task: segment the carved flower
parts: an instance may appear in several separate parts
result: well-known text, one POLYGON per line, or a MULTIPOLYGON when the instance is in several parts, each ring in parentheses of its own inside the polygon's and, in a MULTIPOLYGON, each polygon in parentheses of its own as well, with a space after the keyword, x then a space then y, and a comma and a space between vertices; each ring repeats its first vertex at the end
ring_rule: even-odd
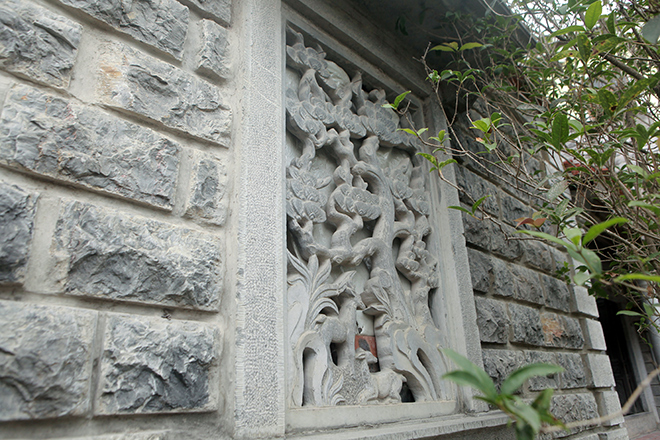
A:
POLYGON ((366 219, 370 220, 374 220, 381 215, 381 210, 379 204, 379 198, 373 194, 364 189, 353 187, 347 184, 341 184, 333 194, 334 200, 339 210, 347 214, 357 214, 366 219))
POLYGON ((327 198, 319 189, 327 186, 331 179, 330 177, 323 179, 318 179, 311 173, 290 166, 287 171, 288 176, 287 183, 287 215, 295 220, 307 219, 315 223, 321 223, 326 221, 326 214, 324 208, 327 198))

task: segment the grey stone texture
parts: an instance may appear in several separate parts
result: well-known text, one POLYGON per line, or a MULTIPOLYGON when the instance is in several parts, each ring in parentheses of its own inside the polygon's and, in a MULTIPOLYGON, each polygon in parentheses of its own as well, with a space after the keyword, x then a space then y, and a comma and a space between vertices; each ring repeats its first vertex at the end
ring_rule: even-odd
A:
POLYGON ((512 297, 518 294, 516 280, 511 271, 512 266, 500 259, 495 257, 490 257, 493 270, 493 285, 492 290, 494 295, 505 297, 512 297))
MULTIPOLYGON (((577 394, 566 394, 553 396, 550 411, 558 418, 566 423, 581 420, 588 420, 599 416, 598 409, 594 395, 589 393, 581 393, 577 394)), ((563 431, 556 432, 554 437, 565 437, 584 429, 576 429, 569 432, 563 431)))
POLYGON ((117 211, 103 209, 79 202, 68 202, 63 205, 56 226, 54 248, 57 253, 66 256, 67 265, 64 287, 68 294, 102 298, 110 300, 143 303, 214 311, 218 309, 222 288, 223 277, 222 262, 222 248, 218 238, 185 228, 136 216, 129 216, 117 211))
POLYGON ((475 299, 477 315, 477 324, 479 328, 480 337, 482 342, 487 342, 505 344, 508 340, 510 323, 505 304, 500 301, 476 297, 475 299))
POLYGON ((223 27, 210 20, 202 20, 198 25, 198 30, 200 37, 200 46, 196 56, 196 71, 205 74, 222 78, 227 78, 229 75, 229 52, 228 31, 223 27))
POLYGON ((0 285, 17 283, 23 281, 27 264, 29 251, 33 230, 33 225, 35 210, 36 195, 27 192, 16 186, 0 181, 0 285))
POLYGON ((499 216, 500 210, 497 202, 497 198, 499 191, 496 186, 486 180, 478 175, 462 167, 456 167, 456 178, 458 186, 464 190, 459 192, 460 201, 471 207, 477 200, 487 196, 480 206, 482 208, 491 215, 499 216))
POLYGON ((584 347, 584 339, 580 325, 578 320, 565 316, 547 312, 543 312, 540 317, 545 345, 551 347, 557 347, 575 349, 579 349, 584 347))
POLYGON ((515 286, 514 293, 514 298, 519 300, 542 305, 544 302, 543 290, 539 280, 539 275, 532 270, 513 264, 510 268, 512 276, 512 280, 515 286))
POLYGON ((517 223, 517 219, 525 217, 531 217, 533 210, 528 206, 524 204, 517 199, 505 193, 501 193, 500 197, 502 208, 502 219, 514 225, 517 223))
POLYGON ((101 362, 100 390, 96 410, 97 414, 185 412, 190 411, 206 411, 216 409, 217 397, 212 389, 211 371, 218 359, 216 352, 218 335, 214 328, 204 324, 185 321, 171 321, 161 318, 134 317, 127 315, 112 314, 108 317, 104 341, 104 350, 101 362))
POLYGON ((129 35, 137 40, 148 44, 170 54, 176 58, 181 59, 188 26, 189 13, 188 8, 173 0, 133 0, 129 2, 121 0, 59 0, 65 5, 76 8, 124 33, 129 35))
MULTIPOLYGON (((621 406, 617 392, 612 390, 609 390, 596 393, 596 399, 599 409, 599 413, 603 416, 613 414, 621 410, 621 406)), ((605 422, 603 423, 607 426, 611 426, 618 425, 624 422, 624 417, 621 415, 605 422)))
POLYGON ((65 439, 64 438, 52 439, 53 440, 167 440, 172 437, 166 432, 160 431, 162 432, 133 432, 102 435, 78 437, 73 438, 69 437, 65 439))
POLYGON ((89 410, 92 342, 96 326, 96 312, 86 311, 62 307, 48 307, 31 304, 0 301, 0 379, 0 421, 41 419, 85 414, 89 410))
POLYGON ((108 115, 96 109, 84 106, 72 100, 66 100, 30 87, 17 85, 10 90, 0 117, 0 162, 17 169, 138 201, 166 209, 172 208, 178 170, 180 146, 150 130, 108 115))
MULTIPOLYGON (((540 391, 546 388, 550 388, 557 389, 559 386, 559 375, 554 374, 547 376, 539 376, 529 379, 528 383, 530 391, 540 391)), ((536 351, 525 351, 526 364, 539 363, 558 364, 557 359, 553 353, 536 351)))
POLYGON ((0 68, 55 87, 66 88, 69 83, 82 32, 82 26, 66 18, 41 7, 32 4, 24 0, 3 0, 0 6, 0 68))
POLYGON ((559 374, 561 384, 561 388, 566 389, 581 388, 587 386, 587 381, 585 369, 580 355, 576 353, 557 353, 558 364, 566 370, 559 374))
POLYGON ((522 243, 522 262, 530 266, 551 274, 555 274, 555 266, 550 253, 548 245, 535 241, 527 240, 522 243))
POLYGON ((628 432, 626 428, 622 428, 611 431, 599 433, 599 440, 629 440, 628 432))
POLYGON ((606 388, 615 386, 615 383, 609 358, 606 354, 598 354, 590 353, 586 355, 586 362, 589 373, 589 386, 596 388, 606 388))
POLYGON ((530 307, 514 304, 509 304, 509 308, 513 332, 512 339, 513 342, 523 343, 531 345, 540 346, 544 344, 544 328, 542 325, 540 313, 537 309, 530 307))
POLYGON ((571 307, 571 311, 576 312, 582 313, 591 317, 598 318, 599 314, 595 298, 589 295, 588 291, 585 287, 581 286, 577 286, 573 285, 573 297, 571 307))
POLYGON ((507 376, 516 369, 522 366, 525 362, 525 355, 520 351, 485 349, 482 352, 484 365, 484 369, 493 380, 498 387, 507 376))
POLYGON ((186 203, 185 215, 201 222, 219 226, 224 225, 227 215, 227 196, 226 198, 228 178, 226 168, 220 160, 210 155, 202 153, 195 153, 192 173, 190 178, 191 182, 191 188, 189 196, 186 203))
POLYGON ((566 312, 570 312, 571 293, 567 285, 563 282, 555 278, 544 275, 542 275, 543 285, 545 289, 546 302, 546 306, 566 312))
POLYGON ((231 23, 231 19, 232 15, 231 10, 231 0, 187 0, 187 2, 195 6, 205 12, 210 14, 222 24, 228 27, 231 23))
POLYGON ((141 115, 169 127, 202 139, 211 141, 227 146, 229 142, 231 119, 231 112, 218 88, 172 65, 146 55, 119 43, 112 43, 102 47, 96 89, 99 100, 106 105, 141 115))
POLYGON ((493 263, 491 262, 492 258, 488 255, 472 249, 468 249, 468 256, 470 268, 470 272, 472 281, 472 287, 476 292, 488 293, 490 286, 490 277, 493 271, 493 263))
POLYGON ((604 351, 607 349, 603 331, 601 323, 599 321, 590 319, 585 319, 584 334, 587 348, 604 351))

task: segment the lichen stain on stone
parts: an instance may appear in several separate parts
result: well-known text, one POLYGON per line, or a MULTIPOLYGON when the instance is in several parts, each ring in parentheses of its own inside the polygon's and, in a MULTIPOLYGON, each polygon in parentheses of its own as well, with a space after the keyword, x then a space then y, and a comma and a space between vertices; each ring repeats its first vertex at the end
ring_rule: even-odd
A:
POLYGON ((556 317, 557 316, 541 316, 541 321, 544 335, 547 343, 553 343, 554 339, 560 339, 564 333, 564 329, 556 317))

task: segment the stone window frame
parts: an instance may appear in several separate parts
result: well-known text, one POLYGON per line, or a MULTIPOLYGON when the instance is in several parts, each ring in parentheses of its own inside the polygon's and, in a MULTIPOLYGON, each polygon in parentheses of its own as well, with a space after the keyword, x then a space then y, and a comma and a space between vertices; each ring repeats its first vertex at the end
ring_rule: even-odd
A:
MULTIPOLYGON (((382 432, 366 427, 374 439, 397 432, 405 439, 489 427, 504 427, 507 418, 500 413, 489 413, 477 418, 464 413, 487 410, 483 403, 473 399, 471 391, 463 388, 458 391, 456 403, 436 402, 337 408, 291 409, 286 404, 286 370, 284 348, 286 273, 285 152, 285 30, 289 23, 306 32, 320 42, 336 50, 347 47, 353 30, 346 28, 343 18, 332 15, 346 13, 322 0, 265 0, 247 0, 244 5, 251 20, 247 23, 243 50, 246 66, 243 120, 238 137, 239 150, 238 245, 237 261, 235 371, 233 412, 237 438, 273 437, 293 434, 304 438, 306 432, 315 431, 314 438, 322 438, 317 431, 346 428, 357 437, 365 434, 364 424, 383 426, 382 432), (416 422, 414 430, 405 424, 391 424, 407 420, 416 422), (249 88, 255 84, 263 84, 261 88, 249 88)), ((441 200, 436 209, 440 241, 442 284, 450 323, 452 348, 466 355, 478 365, 482 364, 480 344, 461 215, 447 206, 459 204, 457 191, 449 185, 436 182, 431 184, 434 200, 441 200)), ((377 78, 393 71, 388 64, 392 55, 376 48, 368 60, 381 59, 369 68, 377 78)), ((424 79, 414 78, 407 82, 405 68, 396 81, 423 97, 424 79)), ((438 116, 427 120, 432 132, 445 127, 438 116)), ((350 48, 360 55, 369 54, 369 49, 351 44, 350 48)), ((455 181, 453 170, 448 168, 443 171, 450 180, 455 181)), ((426 108, 425 114, 437 115, 441 112, 426 108)), ((432 105, 428 102, 419 102, 420 108, 432 105)))

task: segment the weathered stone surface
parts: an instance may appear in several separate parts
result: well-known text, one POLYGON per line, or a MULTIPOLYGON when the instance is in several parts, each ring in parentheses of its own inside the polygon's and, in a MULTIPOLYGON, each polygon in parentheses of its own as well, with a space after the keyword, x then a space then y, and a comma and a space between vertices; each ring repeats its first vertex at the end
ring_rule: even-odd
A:
POLYGON ((561 388, 566 389, 578 388, 585 387, 587 384, 585 369, 580 355, 573 353, 558 353, 557 356, 559 365, 563 367, 565 371, 560 374, 561 388))
POLYGON ((178 59, 181 59, 188 26, 189 13, 188 8, 173 0, 133 0, 129 2, 121 0, 59 0, 64 4, 78 9, 108 24, 114 28, 129 35, 139 41, 146 43, 172 55, 178 59))
POLYGON ((200 47, 196 55, 196 69, 198 72, 222 78, 227 78, 229 74, 229 52, 228 31, 223 27, 210 20, 202 20, 198 25, 198 31, 200 35, 200 47))
POLYGON ((546 272, 554 274, 555 270, 555 267, 553 262, 547 245, 535 241, 527 240, 521 245, 522 251, 522 262, 530 266, 546 272))
POLYGON ((513 277, 513 281, 515 285, 514 292, 514 298, 523 301, 539 304, 544 304, 543 290, 539 281, 539 276, 535 271, 513 264, 510 266, 513 277))
POLYGON ((51 439, 54 440, 167 440, 168 436, 166 432, 132 432, 130 433, 122 433, 94 436, 74 437, 51 439))
POLYGON ((202 411, 215 409, 217 397, 211 388, 210 378, 212 368, 217 361, 218 333, 213 327, 200 323, 184 321, 170 321, 158 318, 139 318, 126 315, 112 314, 108 319, 104 341, 104 351, 101 363, 101 387, 98 399, 97 413, 102 414, 202 411))
POLYGON ((541 314, 541 321, 543 330, 545 345, 553 347, 574 348, 583 348, 584 344, 584 340, 580 326, 579 321, 576 319, 551 313, 545 312, 541 314))
POLYGON ((179 161, 180 147, 173 142, 149 130, 108 115, 98 110, 42 92, 31 87, 15 86, 8 94, 0 119, 0 161, 12 167, 71 183, 168 209, 172 208, 179 161))
POLYGON ((616 430, 599 433, 599 440, 629 440, 628 432, 626 428, 616 429, 616 430))
POLYGON ((480 337, 482 342, 505 343, 508 341, 509 326, 509 318, 504 304, 499 301, 476 297, 475 302, 476 302, 477 320, 477 324, 479 328, 480 337))
POLYGON ((207 310, 217 310, 222 289, 221 248, 217 238, 188 229, 140 217, 129 217, 118 212, 99 208, 78 202, 69 202, 62 207, 56 229, 54 246, 58 252, 67 255, 68 263, 64 290, 69 294, 104 298, 108 299, 207 310))
POLYGON ((465 191, 459 191, 459 197, 462 202, 471 207, 475 202, 483 197, 488 197, 481 203, 480 207, 490 214, 498 216, 500 211, 497 199, 498 190, 496 186, 486 180, 478 175, 462 167, 456 167, 456 178, 458 186, 465 191))
MULTIPOLYGON (((588 420, 599 416, 595 399, 592 394, 583 393, 579 394, 571 394, 557 395, 553 396, 550 411, 558 418, 566 423, 581 420, 588 420)), ((570 432, 562 431, 555 433, 555 437, 565 437, 579 431, 575 429, 570 432)))
MULTIPOLYGON (((616 391, 606 390, 608 391, 596 392, 596 398, 601 416, 613 414, 621 410, 621 406, 618 394, 616 391)), ((618 425, 624 422, 623 416, 619 415, 619 416, 605 422, 603 423, 607 426, 611 426, 618 425)))
POLYGON ((228 27, 231 23, 231 0, 187 0, 189 3, 210 14, 220 22, 228 27))
MULTIPOLYGON (((530 391, 540 391, 546 388, 551 388, 555 389, 558 388, 559 383, 557 374, 546 376, 539 376, 529 379, 528 383, 530 391)), ((539 363, 558 364, 554 354, 546 352, 532 351, 525 351, 525 364, 539 363)))
POLYGON ((464 213, 462 215, 464 227, 464 235, 467 243, 471 244, 486 250, 491 250, 491 237, 489 230, 488 223, 474 218, 464 213))
POLYGON ((581 286, 577 286, 573 286, 573 298, 571 306, 571 311, 581 313, 598 319, 599 315, 596 301, 593 296, 589 295, 588 291, 585 287, 581 286))
POLYGON ((484 349, 482 353, 484 365, 484 369, 499 387, 502 381, 513 371, 523 365, 525 361, 525 357, 523 353, 519 351, 500 350, 484 349))
POLYGON ((96 325, 96 312, 86 311, 62 307, 47 307, 30 304, 0 301, 0 379, 0 421, 39 419, 83 414, 88 411, 91 365, 91 347, 96 325))
POLYGON ((493 294, 498 296, 507 297, 512 297, 516 292, 517 286, 512 272, 511 271, 512 265, 509 264, 497 258, 493 257, 491 258, 494 276, 493 277, 493 294))
POLYGON ((585 337, 587 348, 595 350, 600 350, 605 351, 607 348, 601 323, 598 321, 590 319, 585 319, 585 337))
POLYGON ((522 255, 523 251, 523 246, 519 240, 508 240, 507 236, 513 237, 516 235, 516 231, 512 228, 504 226, 504 232, 496 225, 490 222, 489 223, 487 233, 491 235, 490 250, 494 253, 511 260, 519 259, 522 255))
POLYGON ((545 290, 546 302, 546 306, 556 309, 567 312, 570 310, 571 293, 567 285, 563 282, 555 278, 543 275, 541 277, 545 290))
POLYGON ((493 271, 493 267, 490 256, 481 252, 468 248, 468 256, 473 289, 478 292, 486 293, 489 291, 490 281, 490 275, 493 271))
POLYGON ((526 217, 531 217, 532 213, 532 209, 521 202, 515 198, 507 194, 503 193, 500 196, 502 208, 502 213, 501 217, 506 221, 512 224, 516 225, 516 219, 526 217))
POLYGON ((171 128, 179 130, 199 138, 228 145, 230 132, 231 112, 217 88, 178 68, 118 43, 112 43, 103 47, 96 91, 101 102, 109 106, 140 114, 171 128))
POLYGON ((23 0, 3 0, 0 6, 0 68, 7 70, 56 87, 66 88, 69 83, 82 32, 82 26, 68 19, 43 8, 31 4, 23 0))
POLYGON ((590 353, 586 355, 587 368, 590 374, 589 382, 589 386, 597 388, 603 388, 615 386, 610 360, 606 354, 596 354, 590 353))
POLYGON ((538 310, 533 308, 515 304, 510 304, 509 307, 513 331, 513 342, 517 342, 540 346, 544 341, 544 330, 542 326, 540 314, 538 310))
POLYGON ((569 266, 569 262, 566 254, 551 246, 548 246, 548 250, 552 257, 554 263, 554 267, 555 273, 552 274, 556 276, 556 272, 566 270, 569 266))
POLYGON ((201 221, 201 222, 219 226, 225 223, 227 215, 227 201, 225 197, 226 193, 227 179, 228 181, 226 167, 217 159, 210 155, 199 153, 195 153, 194 158, 193 171, 191 177, 191 190, 186 204, 186 208, 185 212, 186 216, 201 221))
POLYGON ((9 284, 23 281, 28 258, 29 245, 31 241, 35 208, 36 196, 28 193, 16 186, 0 181, 0 284, 9 284))

